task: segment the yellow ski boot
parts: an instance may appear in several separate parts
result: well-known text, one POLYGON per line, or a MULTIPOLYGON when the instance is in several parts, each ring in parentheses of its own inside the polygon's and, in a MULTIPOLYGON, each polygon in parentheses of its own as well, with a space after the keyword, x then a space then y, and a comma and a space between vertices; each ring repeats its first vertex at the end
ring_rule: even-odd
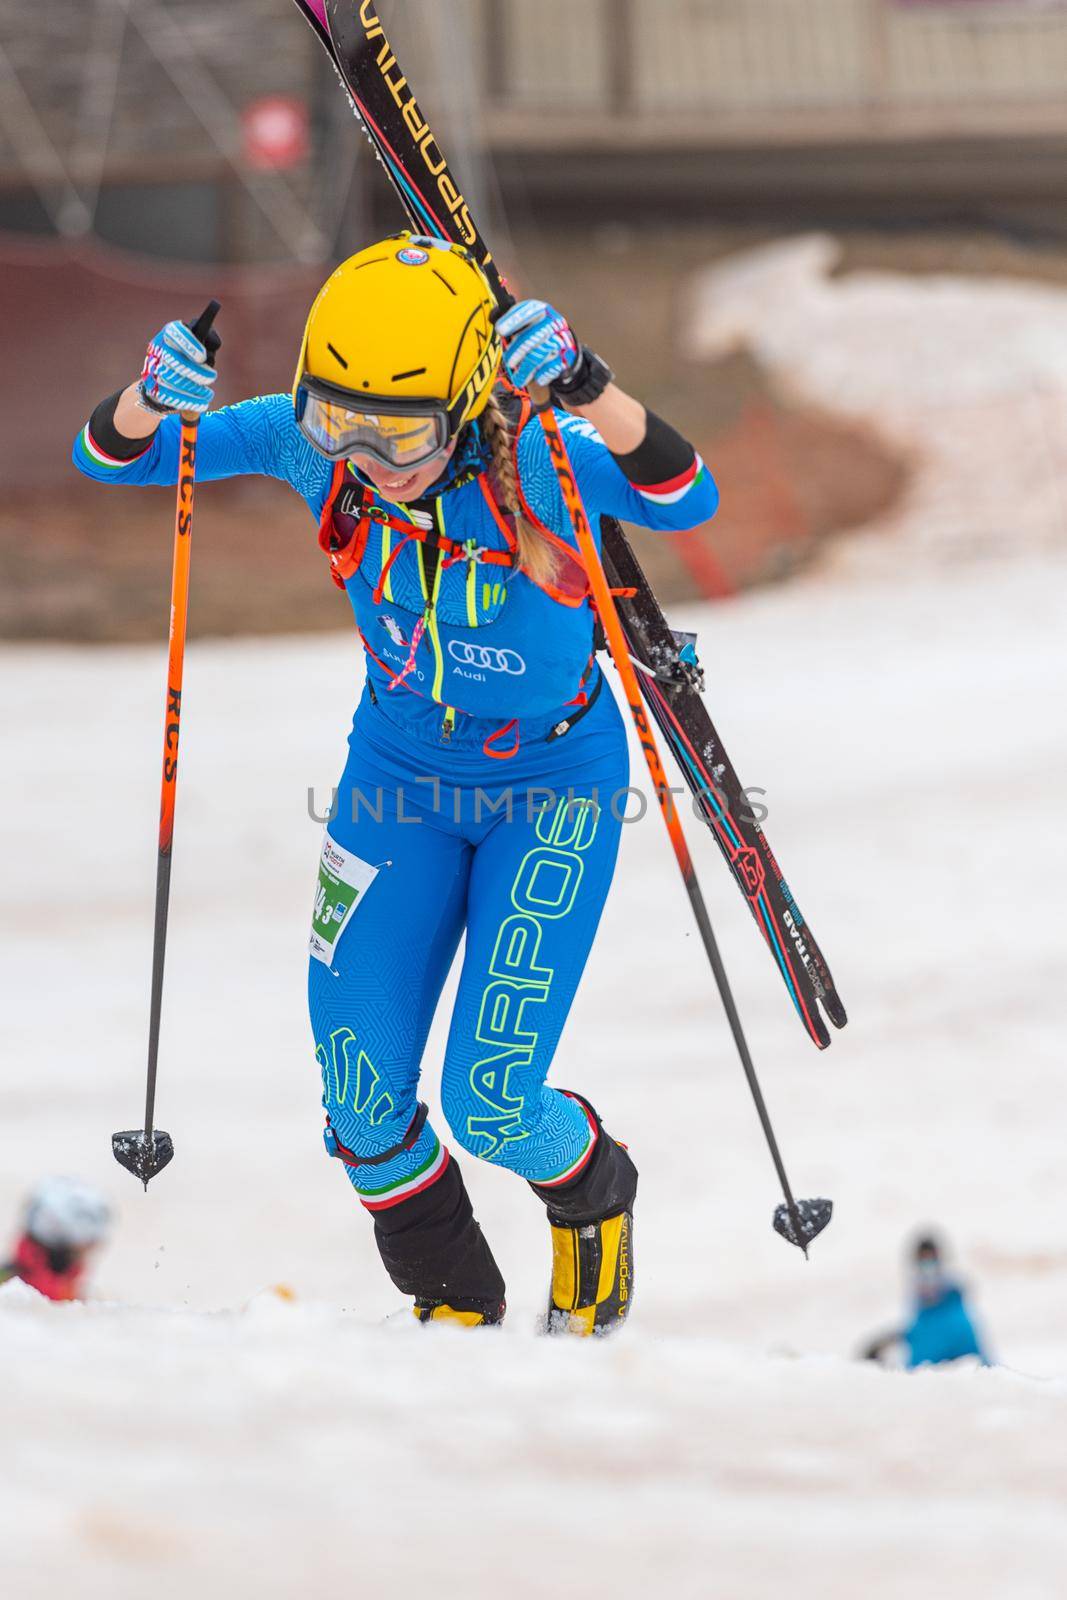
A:
POLYGON ((505 1309, 503 1301, 497 1307, 465 1301, 455 1305, 425 1300, 416 1300, 412 1310, 416 1318, 421 1323, 449 1324, 466 1327, 498 1325, 503 1320, 505 1309))
POLYGON ((632 1299, 632 1214, 626 1211, 605 1220, 573 1227, 551 1222, 553 1259, 551 1287, 546 1329, 549 1334, 604 1335, 619 1327, 629 1312, 632 1299))
POLYGON ((578 1095, 572 1094, 586 1112, 595 1135, 590 1154, 578 1175, 564 1183, 530 1185, 546 1204, 552 1239, 552 1276, 545 1332, 583 1337, 604 1335, 620 1327, 631 1309, 633 1298, 633 1209, 638 1173, 625 1147, 609 1137, 592 1107, 578 1095))
MULTIPOLYGON (((413 1299, 412 1313, 420 1323, 446 1323, 466 1327, 496 1325, 503 1320, 505 1309, 505 1283, 476 1218, 458 1165, 447 1153, 440 1175, 422 1190, 374 1212, 375 1239, 384 1265, 397 1290, 413 1299)), ((408 1146, 404 1143, 381 1156, 360 1161, 348 1152, 347 1165, 372 1166, 408 1146)), ((426 1107, 420 1104, 413 1125, 417 1131, 425 1121, 426 1107)))

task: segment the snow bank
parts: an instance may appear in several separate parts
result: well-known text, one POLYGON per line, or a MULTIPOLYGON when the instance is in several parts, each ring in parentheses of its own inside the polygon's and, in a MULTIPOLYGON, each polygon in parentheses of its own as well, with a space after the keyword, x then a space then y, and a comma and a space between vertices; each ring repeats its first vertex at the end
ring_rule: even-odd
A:
POLYGON ((5 1538, 6 1592, 23 1600, 57 1594, 60 1559, 78 1600, 185 1600, 190 1595, 290 1600, 308 1592, 538 1598, 569 1593, 777 1599, 784 1593, 838 1600, 960 1593, 1051 1599, 1065 1539, 1053 1485, 1062 1472, 1067 1388, 979 1370, 910 1378, 828 1358, 760 1357, 711 1335, 643 1335, 594 1348, 547 1343, 518 1328, 475 1338, 393 1322, 379 1328, 325 1306, 286 1305, 264 1295, 243 1313, 146 1313, 116 1306, 52 1309, 0 1290, 5 1367, 19 1372, 18 1439, 7 1416, 4 1448, 17 1447, 19 1468, 5 1538))
POLYGON ((926 276, 866 271, 833 277, 841 249, 830 236, 806 234, 739 253, 699 274, 694 285, 689 322, 691 349, 710 358, 740 347, 750 348, 788 393, 873 425, 912 458, 916 473, 904 502, 867 530, 872 538, 835 546, 835 560, 850 570, 878 567, 891 576, 917 561, 944 563, 1014 547, 1063 551, 1067 539, 1067 291, 1020 280, 926 276))

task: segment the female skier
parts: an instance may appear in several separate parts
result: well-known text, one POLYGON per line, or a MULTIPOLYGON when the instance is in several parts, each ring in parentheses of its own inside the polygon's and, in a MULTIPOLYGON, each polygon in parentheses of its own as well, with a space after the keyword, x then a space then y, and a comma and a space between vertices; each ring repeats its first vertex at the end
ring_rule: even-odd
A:
MULTIPOLYGON (((310 310, 291 395, 260 396, 203 417, 196 464, 202 481, 256 472, 286 480, 310 506, 335 581, 347 591, 366 652, 366 682, 323 844, 311 937, 309 1005, 326 1112, 326 1142, 370 1214, 385 1269, 422 1321, 494 1324, 504 1316, 504 1280, 472 1212, 461 1174, 416 1097, 428 1028, 462 934, 466 947, 440 1082, 444 1116, 463 1149, 525 1178, 547 1209, 553 1245, 548 1329, 587 1335, 617 1326, 632 1304, 635 1165, 580 1094, 546 1086, 546 1077, 595 934, 615 864, 628 766, 625 729, 596 662, 587 582, 544 438, 525 391, 530 384, 549 385, 592 525, 605 513, 658 529, 686 530, 714 514, 717 490, 692 445, 613 383, 613 374, 549 304, 525 300, 498 320, 484 273, 462 248, 403 233, 352 256, 329 277, 310 310)), ((215 380, 209 353, 183 323, 171 322, 151 341, 140 380, 99 404, 75 444, 74 461, 87 475, 112 484, 174 484, 179 461, 179 412, 206 413, 215 380)))

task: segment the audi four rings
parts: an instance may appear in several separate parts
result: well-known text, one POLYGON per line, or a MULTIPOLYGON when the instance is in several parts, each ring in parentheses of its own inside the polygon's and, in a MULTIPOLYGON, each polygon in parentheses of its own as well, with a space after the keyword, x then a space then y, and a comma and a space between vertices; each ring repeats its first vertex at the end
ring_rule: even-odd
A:
POLYGON ((515 651, 476 644, 472 642, 453 639, 448 644, 449 655, 458 663, 486 671, 522 675, 526 669, 525 661, 515 651))

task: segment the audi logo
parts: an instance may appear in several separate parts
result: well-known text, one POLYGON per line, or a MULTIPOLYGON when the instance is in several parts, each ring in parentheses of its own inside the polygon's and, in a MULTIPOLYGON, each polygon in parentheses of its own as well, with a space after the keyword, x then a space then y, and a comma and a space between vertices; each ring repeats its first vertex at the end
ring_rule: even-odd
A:
POLYGON ((525 672, 526 664, 522 657, 512 650, 480 645, 471 642, 452 639, 448 646, 450 656, 460 664, 486 671, 520 675, 525 672))

